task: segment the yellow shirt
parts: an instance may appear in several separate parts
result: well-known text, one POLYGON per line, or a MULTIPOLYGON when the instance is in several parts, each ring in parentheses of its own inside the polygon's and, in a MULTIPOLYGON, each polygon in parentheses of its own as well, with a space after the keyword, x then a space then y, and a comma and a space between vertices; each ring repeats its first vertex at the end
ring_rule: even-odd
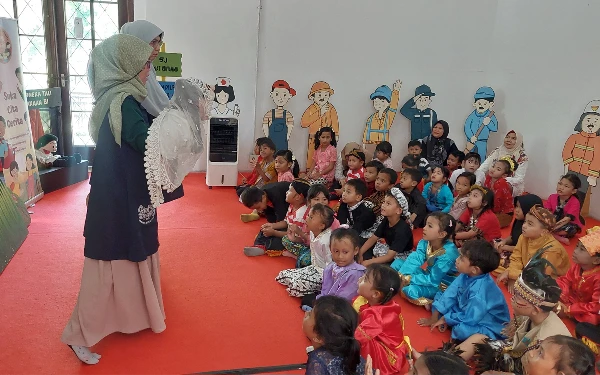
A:
POLYGON ((530 239, 526 238, 522 235, 520 236, 512 254, 510 258, 510 263, 508 269, 509 275, 509 279, 516 280, 519 276, 525 266, 540 249, 546 248, 542 257, 550 262, 556 269, 557 276, 561 276, 566 274, 570 266, 569 257, 563 246, 550 234, 536 239, 530 239))

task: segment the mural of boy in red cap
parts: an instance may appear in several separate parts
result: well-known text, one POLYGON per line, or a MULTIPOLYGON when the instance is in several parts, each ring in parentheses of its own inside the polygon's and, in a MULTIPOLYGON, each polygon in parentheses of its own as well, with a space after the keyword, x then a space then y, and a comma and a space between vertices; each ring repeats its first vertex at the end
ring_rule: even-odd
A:
POLYGON ((272 86, 272 90, 270 95, 276 106, 277 107, 269 111, 264 115, 262 124, 264 134, 271 139, 275 143, 277 150, 288 150, 288 143, 294 124, 293 115, 283 108, 291 98, 296 95, 296 91, 284 80, 276 80, 272 86))
POLYGON ((386 85, 379 86, 370 96, 375 112, 367 120, 363 137, 363 147, 371 154, 375 154, 375 149, 377 144, 383 141, 390 141, 389 136, 389 132, 397 112, 399 101, 402 82, 398 79, 393 86, 393 90, 386 85))
POLYGON ((339 140, 339 122, 337 112, 335 108, 330 102, 330 98, 334 93, 334 91, 327 82, 319 81, 312 85, 311 90, 307 98, 313 101, 313 104, 309 105, 305 111, 301 119, 301 126, 304 128, 309 128, 309 133, 307 151, 307 170, 310 170, 314 164, 313 155, 315 150, 314 143, 315 134, 323 127, 331 127, 339 140))

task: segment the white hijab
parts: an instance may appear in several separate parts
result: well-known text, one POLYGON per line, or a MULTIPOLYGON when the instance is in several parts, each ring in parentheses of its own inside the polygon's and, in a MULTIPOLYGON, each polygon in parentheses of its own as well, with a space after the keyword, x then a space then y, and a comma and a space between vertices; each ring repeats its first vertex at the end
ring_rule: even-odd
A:
MULTIPOLYGON (((157 81, 156 75, 153 65, 152 67, 146 84, 147 94, 147 98, 140 104, 145 108, 148 113, 154 117, 158 116, 162 110, 166 108, 169 104, 169 100, 161 85, 157 81)), ((149 21, 143 20, 138 20, 136 21, 127 23, 122 26, 120 33, 123 34, 133 35, 146 42, 149 43, 155 38, 164 33, 161 29, 149 21)))

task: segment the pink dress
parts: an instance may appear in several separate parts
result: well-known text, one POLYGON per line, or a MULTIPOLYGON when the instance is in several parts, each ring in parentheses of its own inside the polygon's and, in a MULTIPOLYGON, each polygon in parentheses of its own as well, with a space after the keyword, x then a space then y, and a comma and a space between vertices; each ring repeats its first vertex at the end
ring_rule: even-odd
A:
POLYGON ((294 181, 294 177, 291 171, 289 170, 287 171, 282 173, 278 173, 278 182, 290 182, 294 181))
MULTIPOLYGON (((326 169, 333 161, 334 164, 337 160, 336 150, 334 146, 330 145, 324 150, 320 147, 314 152, 313 157, 315 168, 315 170, 321 174, 321 171, 326 169)), ((335 168, 332 168, 328 173, 322 176, 329 183, 333 182, 335 172, 335 168)))

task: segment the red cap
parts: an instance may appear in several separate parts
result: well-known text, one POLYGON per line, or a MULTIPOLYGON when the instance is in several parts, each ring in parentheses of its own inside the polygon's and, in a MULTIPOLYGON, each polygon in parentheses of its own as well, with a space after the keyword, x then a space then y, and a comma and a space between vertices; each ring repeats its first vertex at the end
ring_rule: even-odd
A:
POLYGON ((278 80, 274 82, 272 86, 272 90, 276 88, 284 88, 288 90, 292 96, 295 96, 296 95, 296 91, 292 88, 290 86, 285 80, 278 80))

